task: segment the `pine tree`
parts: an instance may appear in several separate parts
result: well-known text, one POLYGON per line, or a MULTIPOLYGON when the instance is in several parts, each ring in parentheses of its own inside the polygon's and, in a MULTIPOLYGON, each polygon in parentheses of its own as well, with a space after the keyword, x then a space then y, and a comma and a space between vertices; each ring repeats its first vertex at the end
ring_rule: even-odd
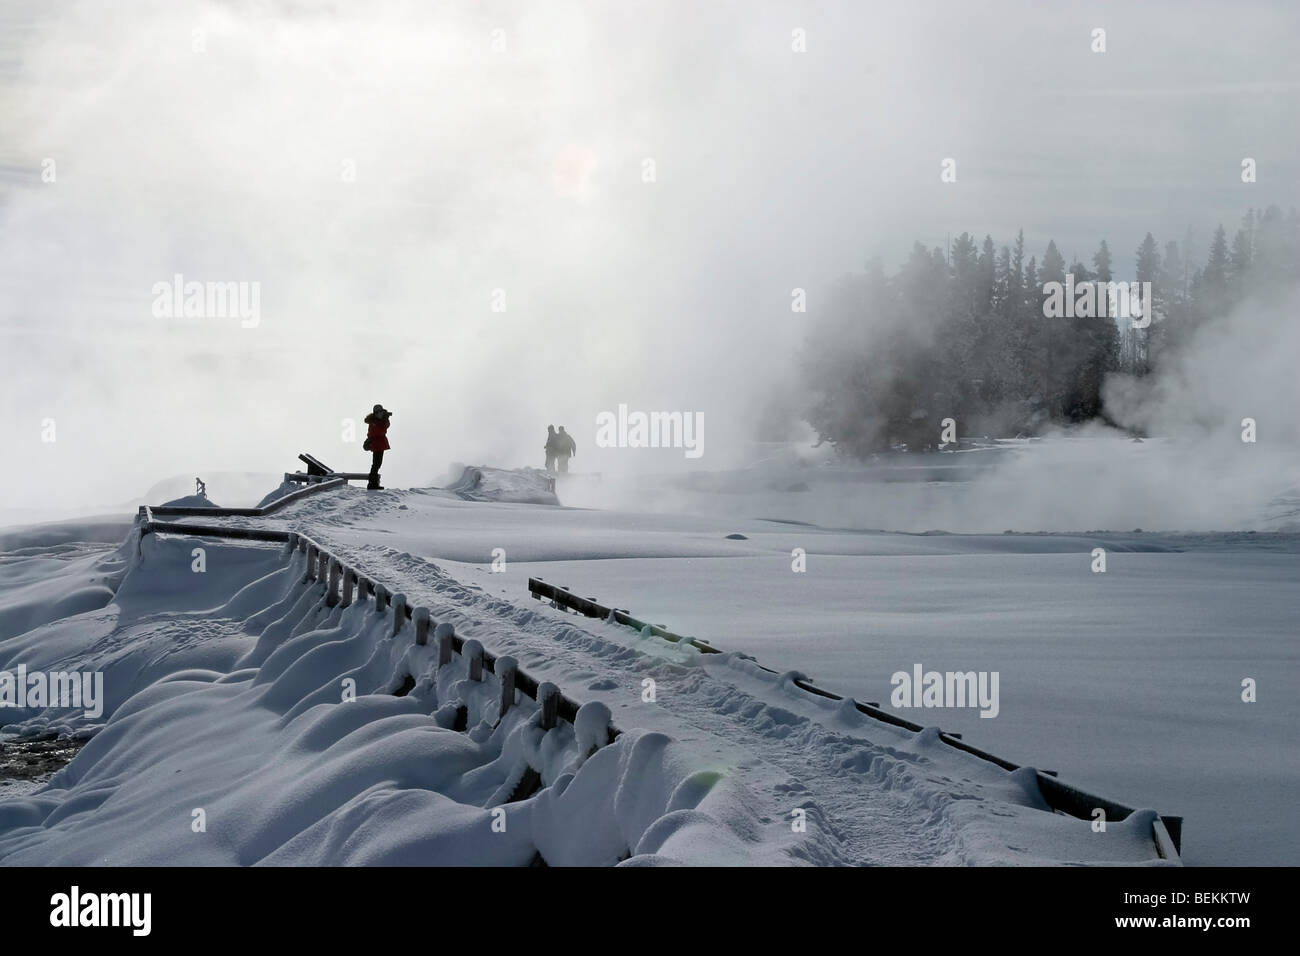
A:
MULTIPOLYGON (((1153 287, 1157 285, 1160 266, 1160 257, 1154 237, 1148 231, 1136 254, 1136 273, 1138 282, 1151 282, 1153 287)), ((1131 368, 1137 374, 1143 375, 1149 373, 1151 369, 1149 341, 1151 325, 1144 329, 1129 328, 1131 339, 1131 368)), ((1153 311, 1154 302, 1143 303, 1144 308, 1153 311)), ((1155 320, 1152 315, 1151 320, 1153 325, 1155 320)))
POLYGON ((1248 281, 1247 275, 1251 268, 1253 257, 1253 244, 1254 222, 1253 212, 1249 212, 1243 218, 1242 225, 1234 235, 1227 265, 1226 285, 1229 302, 1234 305, 1244 297, 1248 281))
POLYGON ((1098 250, 1094 255, 1092 260, 1096 270, 1096 279, 1101 282, 1112 282, 1112 258, 1106 241, 1102 239, 1098 250))
POLYGON ((1228 270, 1228 249, 1224 227, 1220 224, 1216 229, 1211 245, 1209 257, 1203 275, 1207 284, 1222 286, 1226 281, 1228 270))
POLYGON ((1014 315, 1021 312, 1024 300, 1024 256, 1025 248, 1023 228, 1018 233, 1016 242, 1011 254, 1008 282, 1007 315, 1014 315))
POLYGON ((1017 323, 1020 331, 1021 353, 1025 371, 1023 393, 1025 398, 1038 405, 1041 411, 1046 400, 1046 395, 1041 378, 1041 342, 1043 328, 1042 299, 1037 282, 1037 258, 1032 256, 1025 264, 1021 289, 1022 295, 1017 323))
POLYGON ((1170 351, 1178 347, 1190 330, 1191 324, 1184 290, 1186 286, 1186 268, 1177 242, 1170 241, 1166 245, 1157 280, 1153 286, 1153 296, 1160 321, 1149 327, 1147 341, 1153 367, 1157 366, 1170 351))
POLYGON ((995 268, 995 249, 992 237, 986 234, 978 259, 978 274, 976 304, 981 313, 986 313, 992 308, 994 300, 995 268))
MULTIPOLYGON (((1063 367, 1064 415, 1071 422, 1082 422, 1098 416, 1102 410, 1101 392, 1105 377, 1119 366, 1119 329, 1108 307, 1107 291, 1104 286, 1096 291, 1095 315, 1068 320, 1069 339, 1065 343, 1061 361, 1063 367)), ((1111 254, 1104 239, 1091 259, 1097 271, 1092 271, 1077 261, 1070 266, 1077 290, 1085 282, 1108 283, 1112 281, 1111 254)))
POLYGON ((1020 346, 1017 340, 1018 333, 1015 321, 1020 282, 1019 267, 1014 266, 1010 247, 1003 245, 997 257, 994 273, 994 293, 989 316, 992 347, 989 399, 999 404, 1019 395, 1019 366, 1020 346))
POLYGON ((1212 318, 1220 317, 1227 311, 1229 298, 1228 281, 1230 265, 1228 247, 1225 230, 1221 224, 1216 229, 1211 243, 1210 254, 1202 274, 1201 294, 1207 314, 1212 318))
POLYGON ((1136 254, 1136 267, 1137 281, 1141 282, 1146 281, 1156 283, 1160 266, 1160 257, 1154 237, 1148 231, 1136 254))
POLYGON ((1006 315, 1006 305, 1010 298, 1012 285, 1011 274, 1011 254, 1009 246, 1003 245, 995 261, 992 289, 991 308, 1000 315, 1006 315))
MULTIPOLYGON (((1040 307, 1041 328, 1039 353, 1042 366, 1043 393, 1046 410, 1050 420, 1060 420, 1062 416, 1062 390, 1058 379, 1061 349, 1066 338, 1066 332, 1062 326, 1063 320, 1058 318, 1047 318, 1040 307)), ((1041 294, 1049 282, 1065 284, 1065 263, 1053 239, 1049 241, 1038 276, 1038 290, 1041 294)))
POLYGON ((1039 283, 1040 287, 1047 282, 1065 282, 1065 260, 1058 250, 1054 240, 1050 240, 1039 271, 1039 283))
POLYGON ((1184 299, 1185 271, 1177 242, 1171 240, 1166 245, 1156 283, 1170 309, 1184 299))

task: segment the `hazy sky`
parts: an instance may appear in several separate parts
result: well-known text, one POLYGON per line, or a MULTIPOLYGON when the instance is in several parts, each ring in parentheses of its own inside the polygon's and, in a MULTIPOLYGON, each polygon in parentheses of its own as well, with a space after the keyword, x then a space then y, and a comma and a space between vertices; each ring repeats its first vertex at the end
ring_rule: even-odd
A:
POLYGON ((591 449, 596 413, 618 406, 705 413, 708 468, 742 460, 754 417, 792 375, 798 345, 829 283, 877 254, 895 266, 916 239, 933 246, 964 230, 1008 243, 1022 226, 1034 256, 1054 237, 1067 259, 1109 240, 1121 278, 1148 228, 1162 245, 1191 228, 1199 261, 1216 222, 1233 229, 1247 207, 1299 204, 1300 6, 1269 3, 578 2, 253 2, 0 0, 0 455, 0 507, 123 501, 165 476, 221 469, 284 471, 307 449, 339 468, 364 469, 367 457, 342 424, 381 402, 395 410, 387 484, 428 484, 453 460, 506 466, 539 464, 546 423, 568 423, 587 467, 615 467, 591 449), (260 319, 157 317, 153 287, 179 273, 188 281, 258 283, 260 319), (790 312, 794 287, 807 289, 809 315, 790 312), (1258 161, 1258 183, 1241 183, 1242 158, 1258 161), (940 182, 945 157, 957 161, 957 182, 940 182), (1106 29, 1106 53, 1091 51, 1095 27, 1106 29))

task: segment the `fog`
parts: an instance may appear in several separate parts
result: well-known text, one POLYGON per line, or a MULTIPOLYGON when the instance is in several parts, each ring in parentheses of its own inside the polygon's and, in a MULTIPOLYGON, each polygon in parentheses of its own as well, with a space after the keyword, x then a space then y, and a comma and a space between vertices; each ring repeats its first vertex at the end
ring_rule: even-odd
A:
POLYGON ((805 450, 797 462, 787 453, 708 483, 681 481, 606 481, 574 487, 566 500, 577 504, 802 521, 839 528, 986 533, 1048 531, 1300 531, 1300 378, 1295 371, 1300 349, 1300 295, 1277 301, 1251 301, 1197 331, 1163 374, 1139 380, 1117 375, 1107 383, 1106 410, 1120 425, 1144 430, 1155 437, 1134 441, 1131 433, 1096 423, 1068 431, 1049 431, 1040 439, 1001 451, 917 456, 913 481, 894 471, 910 458, 826 470, 835 459, 824 451, 805 450), (956 472, 927 471, 940 463, 956 472))
MULTIPOLYGON (((1296 204, 1299 73, 1291 50, 1300 19, 1289 4, 1205 8, 1175 3, 1006 5, 820 3, 210 2, 44 3, 2 0, 0 13, 0 391, 4 405, 0 506, 84 508, 128 500, 168 475, 289 470, 304 450, 340 469, 365 470, 361 418, 378 401, 394 411, 385 481, 391 488, 439 481, 451 462, 540 466, 547 423, 566 424, 580 445, 576 465, 608 474, 739 467, 755 460, 754 427, 772 401, 798 409, 796 354, 834 280, 875 256, 896 265, 916 240, 938 247, 962 229, 1006 243, 1023 227, 1030 255, 1054 237, 1068 261, 1108 239, 1121 278, 1147 229, 1162 242, 1192 233, 1200 261, 1215 224, 1234 225, 1248 206, 1296 204), (597 414, 619 407, 701 413, 707 423, 705 455, 592 449, 597 414), (257 283, 257 316, 157 316, 155 284, 187 281, 257 283), (1243 155, 1258 159, 1260 182, 1245 187, 1237 176, 1243 155), (1090 53, 1089 32, 1106 26, 1109 52, 1090 53), (940 183, 940 161, 956 158, 958 182, 940 183), (792 289, 806 290, 807 313, 791 312, 792 289), (807 52, 792 52, 792 30, 805 30, 807 52)), ((1068 520, 1127 520, 1133 486, 1169 490, 1195 526, 1238 526, 1250 504, 1215 510, 1210 490, 1223 485, 1266 500, 1296 443, 1295 307, 1283 316, 1260 308, 1208 329, 1177 371, 1139 390, 1117 381, 1109 394, 1121 423, 1144 425, 1185 450, 1152 469, 1081 465, 1079 494, 1107 503, 1068 520), (1235 429, 1247 414, 1261 422, 1248 463, 1235 429)), ((995 485, 1043 490, 1009 495, 1006 508, 1052 521, 1043 475, 1021 473, 995 485)), ((943 511, 895 516, 896 526, 939 526, 943 511)))

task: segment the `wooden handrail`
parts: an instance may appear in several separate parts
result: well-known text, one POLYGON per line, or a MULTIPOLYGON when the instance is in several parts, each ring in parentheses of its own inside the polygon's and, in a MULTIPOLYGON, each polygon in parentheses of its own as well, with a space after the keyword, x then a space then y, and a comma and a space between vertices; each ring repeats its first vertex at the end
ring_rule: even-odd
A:
MULTIPOLYGON (((312 551, 318 559, 309 563, 307 580, 324 580, 327 585, 326 603, 336 596, 335 589, 349 572, 357 583, 357 601, 361 601, 382 589, 373 579, 348 565, 318 542, 304 534, 285 530, 248 528, 155 521, 150 513, 159 510, 141 507, 136 526, 142 536, 155 533, 224 538, 292 544, 285 552, 286 557, 297 551, 312 551), (331 580, 328 573, 331 561, 338 564, 338 574, 331 580)), ((516 666, 514 670, 514 688, 525 696, 536 701, 543 683, 516 666)), ((557 716, 571 724, 575 721, 581 703, 559 692, 555 704, 557 716)), ((494 674, 499 656, 484 648, 482 655, 483 670, 494 674)), ((412 620, 421 608, 404 601, 400 606, 403 621, 412 620)), ((453 633, 451 640, 453 652, 462 656, 466 639, 453 633)), ((622 731, 611 723, 609 730, 610 743, 622 735, 622 731)), ((209 513, 217 509, 193 509, 198 513, 209 513)), ((430 633, 437 628, 437 623, 430 618, 430 633)), ((320 489, 319 484, 303 491, 320 489)))
MULTIPOLYGON (((647 625, 623 611, 602 605, 593 599, 576 596, 567 588, 554 586, 539 578, 529 577, 529 592, 537 599, 549 598, 558 605, 572 609, 589 617, 613 620, 641 631, 649 626, 651 632, 675 643, 687 642, 707 653, 721 653, 720 649, 699 640, 675 634, 659 627, 647 625)), ((1123 820, 1134 812, 1133 808, 1090 793, 1058 779, 1054 771, 1036 770, 1039 789, 1049 806, 1076 818, 1092 820, 1095 809, 1101 809, 1109 820, 1123 820)), ((1181 851, 1181 817, 1157 815, 1152 837, 1162 858, 1168 858, 1168 852, 1172 847, 1174 859, 1181 851)), ((1021 769, 1019 765, 966 743, 958 735, 940 731, 940 740, 947 745, 1010 771, 1021 769)), ((879 721, 919 733, 924 727, 882 709, 878 705, 853 700, 858 711, 879 721)), ((802 677, 794 677, 794 685, 813 695, 838 701, 846 698, 817 686, 802 677)), ((771 674, 781 673, 754 661, 754 665, 771 674)))
POLYGON ((289 493, 263 507, 249 508, 230 508, 179 506, 141 506, 138 514, 151 520, 155 516, 238 517, 262 517, 272 514, 305 497, 327 490, 347 485, 347 479, 339 477, 314 483, 289 493))

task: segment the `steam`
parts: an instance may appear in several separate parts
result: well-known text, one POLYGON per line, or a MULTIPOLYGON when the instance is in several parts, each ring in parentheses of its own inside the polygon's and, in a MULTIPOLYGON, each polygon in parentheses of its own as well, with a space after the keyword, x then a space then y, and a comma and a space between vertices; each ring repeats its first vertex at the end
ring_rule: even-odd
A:
POLYGON ((1228 315, 1207 322, 1153 375, 1137 379, 1122 375, 1111 376, 1104 389, 1108 414, 1122 426, 1144 429, 1150 437, 1135 442, 1130 433, 1098 424, 1049 434, 1004 451, 885 458, 873 464, 841 462, 804 446, 803 462, 785 452, 709 481, 658 480, 569 486, 565 503, 801 521, 838 528, 987 533, 1042 531, 1300 531, 1300 382, 1293 360, 1300 352, 1299 295, 1293 289, 1287 296, 1261 295, 1245 302, 1228 315), (1254 442, 1243 423, 1244 418, 1255 421, 1254 442))
MULTIPOLYGON (((659 47, 675 30, 672 15, 643 11, 633 30, 620 9, 575 3, 435 4, 394 1, 316 5, 149 1, 118 12, 93 2, 68 4, 11 39, 15 67, 4 78, 5 128, 14 131, 0 216, 2 375, 7 424, 23 468, 0 476, 0 500, 8 504, 123 500, 170 474, 291 468, 299 451, 312 451, 334 467, 365 470, 360 418, 377 401, 395 410, 386 478, 391 486, 429 483, 453 459, 507 466, 540 465, 546 424, 567 424, 589 450, 597 414, 620 404, 707 415, 740 435, 749 429, 754 393, 797 333, 731 298, 770 270, 777 247, 746 257, 731 243, 767 170, 699 163, 706 128, 728 94, 715 61, 688 54, 704 37, 659 47), (155 287, 178 275, 196 283, 256 286, 259 318, 157 315, 155 287), (721 356, 732 364, 723 381, 715 373, 721 356)), ((752 110, 731 110, 725 147, 744 153, 761 122, 752 110)), ((704 26, 727 21, 727 10, 699 14, 704 26)), ((773 295, 769 315, 789 301, 773 295)))
MULTIPOLYGON (((1212 26, 1159 5, 1112 16, 1113 43, 1157 29, 1163 41, 1141 58, 1109 54, 1107 87, 1073 17, 1007 6, 1014 32, 983 11, 945 4, 938 34, 933 10, 855 4, 501 2, 137 0, 125 8, 89 0, 48 5, 0 0, 0 377, 6 469, 0 469, 0 506, 104 505, 136 496, 166 476, 281 471, 307 450, 335 467, 365 470, 360 418, 377 401, 395 410, 384 483, 395 488, 438 480, 450 462, 540 466, 546 424, 566 425, 580 446, 575 468, 604 474, 606 495, 641 474, 781 465, 751 438, 768 413, 802 405, 790 391, 798 348, 842 276, 878 255, 890 271, 915 239, 939 247, 948 231, 972 228, 1006 239, 1023 224, 1031 251, 1053 234, 1067 256, 1107 236, 1116 250, 1135 248, 1144 230, 1179 236, 1188 214, 1230 220, 1241 201, 1225 194, 1206 201, 1196 142, 1149 135, 1148 94, 1171 123, 1221 136, 1216 112, 1292 139, 1274 151, 1270 180, 1294 185, 1293 83, 1177 98, 1166 95, 1207 34, 1249 28, 1252 44, 1226 47, 1211 80, 1234 62, 1260 77, 1286 70, 1294 17, 1286 6, 1212 26), (708 419, 708 453, 697 463, 672 450, 594 448, 597 417, 620 407, 708 419), (257 283, 258 319, 157 317, 154 288, 179 274, 198 283, 257 283), (1061 204, 1061 196, 1102 169, 1122 184, 1147 181, 1156 167, 1177 220, 1149 222, 1150 203, 1061 204), (958 157, 958 184, 939 183, 939 159, 958 157), (1006 167, 1010 147, 1035 157, 1032 169, 1006 167), (1108 131, 1081 153, 1078 129, 1108 131), (793 289, 806 290, 808 313, 791 312, 793 289), (807 34, 807 53, 791 52, 794 28, 807 34), (979 74, 981 84, 952 84, 950 76, 979 74)), ((1079 502, 1110 503, 1055 520, 1145 527, 1144 507, 1170 507, 1166 520, 1225 521, 1272 488, 1296 407, 1294 383, 1274 371, 1296 347, 1270 315, 1237 317, 1264 338, 1243 341, 1227 328, 1158 388, 1115 386, 1115 406, 1184 445, 1198 472, 1177 461, 1129 472, 1062 461, 1048 470, 1079 475, 1079 502), (1254 414, 1261 426, 1257 446, 1231 445, 1227 423, 1254 414), (1197 515, 1197 501, 1224 501, 1223 479, 1242 506, 1197 515)), ((931 487, 852 499, 810 490, 798 506, 729 496, 717 508, 814 512, 825 523, 907 528, 1020 527, 1061 514, 1064 488, 1034 490, 1033 455, 1024 455, 970 502, 931 487)))

